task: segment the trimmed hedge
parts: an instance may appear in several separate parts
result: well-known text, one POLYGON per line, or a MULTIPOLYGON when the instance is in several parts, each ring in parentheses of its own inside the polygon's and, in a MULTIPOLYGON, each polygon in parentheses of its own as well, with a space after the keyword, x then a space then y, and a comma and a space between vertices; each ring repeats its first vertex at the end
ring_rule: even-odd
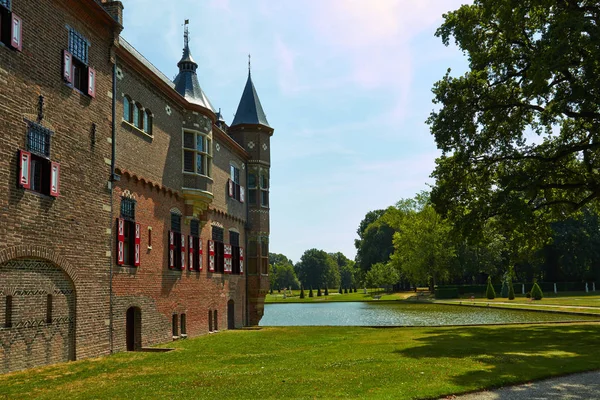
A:
MULTIPOLYGON (((444 289, 454 288, 458 290, 459 295, 486 295, 487 284, 482 284, 480 285, 438 285, 437 288, 444 289)), ((557 282, 556 284, 558 292, 581 292, 585 291, 585 282, 557 282)), ((538 285, 543 292, 552 293, 554 292, 554 282, 538 282, 538 285)), ((514 282, 513 284, 515 293, 521 295, 523 282, 514 282)), ((502 289, 502 284, 492 284, 493 287, 496 293, 501 293, 502 289)), ((534 283, 525 283, 525 292, 531 292, 534 283)), ((589 290, 592 291, 592 284, 589 282, 589 290)), ((596 289, 598 290, 600 286, 597 282, 596 289)))
POLYGON ((437 288, 435 291, 435 298, 438 299, 448 299, 459 298, 459 292, 457 288, 437 288))

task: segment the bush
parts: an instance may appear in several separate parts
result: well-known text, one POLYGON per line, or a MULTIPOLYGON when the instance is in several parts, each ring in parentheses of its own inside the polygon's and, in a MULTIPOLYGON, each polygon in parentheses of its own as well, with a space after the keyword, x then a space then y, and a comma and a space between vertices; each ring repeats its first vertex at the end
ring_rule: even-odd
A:
POLYGON ((311 287, 309 292, 309 296, 310 298, 314 297, 312 287, 311 287))
POLYGON ((304 299, 305 297, 305 295, 304 290, 302 284, 300 287, 300 299, 304 299))
POLYGON ((354 293, 357 293, 357 289, 358 288, 354 287, 354 293))
POLYGON ((505 279, 502 284, 501 293, 501 297, 503 298, 507 298, 508 296, 508 291, 509 291, 507 283, 507 279, 505 279))
POLYGON ((345 294, 348 294, 348 288, 345 288, 344 291, 345 294))
POLYGON ((526 294, 527 299, 528 298, 531 298, 531 293, 529 290, 526 294))
POLYGON ((324 293, 325 296, 328 296, 329 294, 328 289, 326 286, 324 293))
POLYGON ((534 283, 533 287, 531 291, 531 297, 535 300, 541 300, 543 297, 543 293, 541 289, 537 283, 534 283))
POLYGON ((435 291, 435 298, 438 299, 446 299, 459 298, 459 293, 458 288, 437 288, 435 291))
POLYGON ((341 285, 339 289, 339 294, 343 294, 343 290, 341 285))
POLYGON ((488 282, 487 286, 486 295, 487 299, 495 299, 496 295, 494 288, 491 282, 491 276, 488 277, 488 282))
POLYGON ((317 296, 319 297, 323 295, 322 294, 320 287, 319 287, 317 292, 317 296))
POLYGON ((512 280, 509 279, 508 284, 508 299, 510 300, 514 300, 515 298, 515 294, 513 284, 512 285, 512 280))

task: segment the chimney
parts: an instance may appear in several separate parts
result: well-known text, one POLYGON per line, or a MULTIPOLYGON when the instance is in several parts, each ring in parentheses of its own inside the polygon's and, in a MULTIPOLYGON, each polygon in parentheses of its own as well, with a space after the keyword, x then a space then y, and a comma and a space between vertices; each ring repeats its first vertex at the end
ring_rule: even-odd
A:
POLYGON ((105 10, 123 27, 123 9, 124 7, 121 1, 116 1, 102 0, 102 4, 105 10))

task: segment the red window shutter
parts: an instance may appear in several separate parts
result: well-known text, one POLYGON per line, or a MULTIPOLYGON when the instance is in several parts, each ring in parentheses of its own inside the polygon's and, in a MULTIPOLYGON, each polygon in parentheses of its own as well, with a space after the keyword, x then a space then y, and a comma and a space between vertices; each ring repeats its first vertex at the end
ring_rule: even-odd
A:
POLYGON ((210 240, 208 241, 209 253, 209 272, 214 272, 215 270, 215 248, 214 241, 210 240))
POLYGON ((203 267, 203 255, 202 244, 202 240, 200 239, 198 239, 198 260, 199 270, 202 271, 203 267))
POLYGON ((188 249, 189 255, 188 266, 189 270, 193 270, 194 268, 194 237, 190 235, 189 237, 188 235, 188 249))
POLYGON ((243 275, 244 273, 244 249, 245 248, 241 247, 239 249, 239 257, 240 263, 239 261, 240 269, 240 274, 243 275))
POLYGON ((240 200, 243 204, 245 201, 245 188, 242 186, 240 186, 240 200))
POLYGON ((232 246, 227 244, 225 245, 224 246, 224 272, 228 274, 232 273, 232 246))
POLYGON ((174 255, 175 247, 174 232, 170 231, 169 232, 169 239, 168 237, 169 243, 168 241, 169 249, 169 268, 174 268, 174 255))
POLYGON ((96 90, 96 72, 92 67, 88 68, 88 95, 94 98, 95 98, 96 90))
POLYGON ((136 223, 135 226, 135 230, 134 257, 134 266, 139 267, 141 263, 140 262, 140 258, 141 236, 141 231, 140 224, 136 223))
POLYGON ((51 162, 50 191, 50 195, 53 197, 58 197, 60 194, 60 164, 53 162, 51 162))
POLYGON ((233 197, 234 195, 234 182, 230 179, 228 180, 229 190, 229 197, 233 197))
POLYGON ((125 221, 122 219, 117 219, 117 264, 119 265, 123 265, 124 263, 124 241, 125 240, 124 233, 124 227, 125 221))
POLYGON ((184 234, 180 234, 181 254, 181 263, 180 267, 182 271, 183 270, 185 269, 186 249, 186 239, 184 234))
POLYGON ((63 77, 66 82, 71 83, 72 83, 73 77, 73 73, 72 54, 66 50, 63 50, 63 77))
POLYGON ((31 163, 31 153, 19 149, 19 186, 25 189, 30 189, 31 187, 30 175, 31 163))
POLYGON ((22 39, 22 19, 13 13, 12 15, 11 28, 11 46, 18 51, 22 51, 23 40, 22 39))

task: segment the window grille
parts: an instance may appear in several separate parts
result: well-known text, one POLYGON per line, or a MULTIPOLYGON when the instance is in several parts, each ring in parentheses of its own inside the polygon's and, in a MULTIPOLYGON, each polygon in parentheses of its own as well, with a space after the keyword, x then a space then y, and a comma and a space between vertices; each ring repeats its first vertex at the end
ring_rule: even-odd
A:
POLYGON ((175 213, 171 213, 171 231, 176 232, 181 232, 181 216, 175 213))
POLYGON ((121 204, 121 217, 125 219, 128 219, 134 221, 135 219, 135 200, 130 199, 126 198, 123 198, 121 204))
POLYGON ((200 236, 199 233, 200 232, 199 225, 199 221, 197 220, 192 220, 190 223, 190 232, 192 236, 196 236, 196 237, 200 236))
POLYGON ((224 242, 224 229, 222 228, 213 226, 212 229, 212 240, 219 242, 224 242))
POLYGON ((28 151, 39 155, 48 158, 50 157, 50 136, 52 135, 52 131, 38 124, 33 122, 29 122, 28 132, 27 137, 27 145, 28 151))
POLYGON ((88 56, 89 42, 78 32, 72 28, 69 28, 69 51, 73 56, 86 65, 88 64, 88 56))
POLYGON ((240 234, 236 232, 230 231, 230 243, 232 246, 239 247, 239 240, 240 234))
POLYGON ((11 5, 12 7, 11 0, 0 0, 0 5, 5 7, 6 9, 11 10, 11 5))

